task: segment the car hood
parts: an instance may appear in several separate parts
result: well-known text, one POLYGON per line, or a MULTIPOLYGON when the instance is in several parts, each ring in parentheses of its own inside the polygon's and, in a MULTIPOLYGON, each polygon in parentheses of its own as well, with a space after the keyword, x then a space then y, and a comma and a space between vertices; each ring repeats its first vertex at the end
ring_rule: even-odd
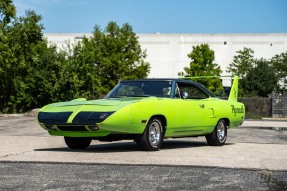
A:
POLYGON ((107 117, 131 104, 145 100, 158 99, 154 97, 149 97, 147 98, 113 98, 94 100, 87 100, 82 98, 66 102, 61 102, 47 105, 39 110, 38 117, 38 122, 45 124, 65 124, 70 123, 76 124, 93 124, 102 122, 107 117))
MULTIPOLYGON (((116 106, 120 105, 123 101, 124 100, 117 99, 111 100, 113 99, 101 99, 97 100, 74 100, 67 102, 63 102, 51 104, 52 106, 59 107, 73 106, 82 105, 91 105, 108 106, 116 106)), ((132 103, 132 99, 130 102, 132 103)))

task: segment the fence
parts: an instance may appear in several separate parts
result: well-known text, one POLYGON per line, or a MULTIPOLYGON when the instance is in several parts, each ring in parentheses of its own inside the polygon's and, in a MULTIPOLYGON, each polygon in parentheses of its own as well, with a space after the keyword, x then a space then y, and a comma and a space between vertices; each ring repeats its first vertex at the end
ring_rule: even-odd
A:
POLYGON ((243 103, 244 103, 246 111, 246 117, 249 118, 253 118, 268 117, 272 117, 272 100, 271 98, 259 97, 250 97, 246 98, 239 98, 239 101, 243 103))
POLYGON ((286 92, 282 94, 277 94, 273 93, 271 97, 272 98, 257 97, 239 98, 239 101, 244 103, 246 111, 247 117, 248 118, 264 117, 283 118, 287 118, 287 92, 286 92))
POLYGON ((279 95, 277 94, 272 94, 272 117, 286 118, 287 116, 287 92, 283 92, 285 93, 279 95))

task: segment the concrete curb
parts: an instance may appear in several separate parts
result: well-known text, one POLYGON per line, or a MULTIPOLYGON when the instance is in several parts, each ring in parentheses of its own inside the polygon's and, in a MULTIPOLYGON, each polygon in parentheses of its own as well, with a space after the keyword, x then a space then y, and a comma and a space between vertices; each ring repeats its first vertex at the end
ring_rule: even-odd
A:
POLYGON ((287 128, 285 127, 277 127, 267 126, 263 127, 253 126, 238 126, 241 128, 257 129, 268 130, 283 131, 287 131, 287 128))
POLYGON ((286 121, 287 123, 287 118, 262 118, 262 121, 286 121))

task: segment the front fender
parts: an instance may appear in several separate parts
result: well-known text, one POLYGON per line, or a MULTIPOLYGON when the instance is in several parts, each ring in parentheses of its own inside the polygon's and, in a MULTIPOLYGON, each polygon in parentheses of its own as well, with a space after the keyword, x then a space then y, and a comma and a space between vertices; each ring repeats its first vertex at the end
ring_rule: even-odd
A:
POLYGON ((139 134, 143 132, 145 127, 145 124, 135 123, 133 123, 132 114, 131 105, 129 105, 117 111, 110 116, 102 122, 97 124, 98 125, 100 129, 102 129, 113 132, 114 133, 126 133, 139 134))

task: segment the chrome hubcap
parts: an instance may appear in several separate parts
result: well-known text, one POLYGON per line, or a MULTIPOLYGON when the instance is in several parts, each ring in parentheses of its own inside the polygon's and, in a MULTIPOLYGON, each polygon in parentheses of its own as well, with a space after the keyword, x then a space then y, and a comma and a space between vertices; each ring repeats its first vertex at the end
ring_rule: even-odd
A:
POLYGON ((226 133, 225 130, 225 126, 223 122, 219 122, 217 126, 217 137, 220 142, 221 143, 225 141, 225 136, 226 138, 225 133, 226 133))
POLYGON ((156 122, 152 122, 149 129, 149 140, 152 146, 157 146, 159 143, 161 137, 160 128, 161 128, 159 124, 156 122))

